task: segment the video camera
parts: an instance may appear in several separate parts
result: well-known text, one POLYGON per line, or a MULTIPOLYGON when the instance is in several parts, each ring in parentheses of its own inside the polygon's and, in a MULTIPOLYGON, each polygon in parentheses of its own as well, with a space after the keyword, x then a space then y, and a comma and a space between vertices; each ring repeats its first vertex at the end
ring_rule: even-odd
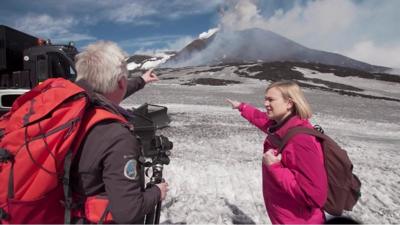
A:
POLYGON ((168 165, 170 161, 169 157, 170 153, 173 147, 173 143, 166 137, 162 135, 156 135, 156 131, 163 128, 167 127, 171 121, 167 114, 167 107, 145 103, 137 108, 132 108, 132 110, 129 110, 133 115, 130 121, 134 126, 135 134, 138 136, 142 146, 142 151, 141 153, 142 157, 151 159, 151 162, 144 162, 144 167, 149 167, 158 164, 164 165, 168 165))
MULTIPOLYGON (((142 146, 141 153, 139 160, 141 167, 140 172, 150 177, 150 182, 146 184, 146 188, 150 188, 155 185, 163 182, 163 165, 168 165, 170 161, 169 156, 174 144, 166 137, 162 135, 156 135, 157 130, 169 126, 170 120, 167 114, 167 107, 145 103, 137 108, 133 108, 128 110, 131 114, 131 118, 128 119, 134 126, 135 134, 137 135, 142 146), (151 167, 152 173, 151 177, 148 175, 148 171, 151 167), (145 173, 144 171, 144 167, 148 167, 145 173), (150 158, 150 162, 146 160, 150 158)), ((154 210, 145 216, 144 224, 159 224, 161 208, 161 201, 159 201, 154 210)), ((143 189, 144 189, 144 179, 141 180, 143 189)))

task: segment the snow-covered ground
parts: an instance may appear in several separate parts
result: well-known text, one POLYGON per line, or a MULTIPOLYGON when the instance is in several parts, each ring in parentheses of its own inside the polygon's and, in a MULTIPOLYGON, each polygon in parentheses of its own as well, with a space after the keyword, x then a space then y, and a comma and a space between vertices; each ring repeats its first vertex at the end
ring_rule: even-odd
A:
MULTIPOLYGON (((261 165, 262 143, 266 135, 253 127, 224 101, 226 97, 251 103, 261 108, 265 88, 269 82, 242 77, 232 74, 233 69, 228 67, 218 72, 193 73, 197 69, 173 70, 162 75, 163 80, 149 85, 123 102, 124 107, 131 107, 146 102, 167 106, 172 120, 170 127, 159 131, 174 142, 170 164, 164 168, 164 175, 170 185, 170 191, 162 209, 161 223, 214 224, 237 224, 270 223, 263 204, 261 188, 261 165), (201 85, 189 86, 181 84, 194 78, 207 77, 236 80, 243 83, 224 86, 213 86, 201 85)), ((305 89, 305 93, 311 104, 315 113, 311 121, 322 126, 327 134, 334 138, 343 147, 347 150, 355 166, 354 171, 362 181, 362 197, 354 209, 349 215, 364 223, 400 223, 400 158, 399 154, 400 138, 400 102, 346 96, 318 90, 305 89)), ((326 78, 358 87, 360 85, 371 94, 383 95, 398 98, 399 84, 383 83, 365 79, 362 84, 356 79, 341 79, 330 75, 326 78)))

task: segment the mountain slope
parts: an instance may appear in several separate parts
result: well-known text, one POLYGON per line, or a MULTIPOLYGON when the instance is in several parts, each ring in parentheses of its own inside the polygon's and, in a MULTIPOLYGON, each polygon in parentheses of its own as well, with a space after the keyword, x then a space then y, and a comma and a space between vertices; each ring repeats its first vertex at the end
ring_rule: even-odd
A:
POLYGON ((222 31, 216 33, 208 39, 198 39, 194 41, 168 60, 165 66, 177 67, 186 66, 209 65, 214 65, 224 63, 263 62, 283 61, 320 63, 325 64, 352 68, 366 71, 381 72, 390 68, 371 65, 339 54, 316 50, 305 47, 297 43, 275 33, 270 31, 255 28, 245 30, 232 32, 222 31))

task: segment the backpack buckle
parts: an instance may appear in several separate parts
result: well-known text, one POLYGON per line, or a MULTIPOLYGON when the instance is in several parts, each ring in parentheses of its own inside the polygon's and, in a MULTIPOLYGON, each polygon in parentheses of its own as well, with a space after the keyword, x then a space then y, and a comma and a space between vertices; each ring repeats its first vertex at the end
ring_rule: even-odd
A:
POLYGON ((6 220, 10 217, 9 216, 2 207, 1 209, 0 207, 0 219, 2 220, 6 220))
POLYGON ((324 134, 324 132, 323 128, 319 125, 314 125, 314 129, 323 134, 324 134))
POLYGON ((14 160, 14 155, 11 154, 8 150, 1 148, 0 149, 0 163, 2 163, 13 162, 14 160))
POLYGON ((0 139, 4 137, 5 133, 5 129, 3 128, 1 128, 0 131, 0 139))

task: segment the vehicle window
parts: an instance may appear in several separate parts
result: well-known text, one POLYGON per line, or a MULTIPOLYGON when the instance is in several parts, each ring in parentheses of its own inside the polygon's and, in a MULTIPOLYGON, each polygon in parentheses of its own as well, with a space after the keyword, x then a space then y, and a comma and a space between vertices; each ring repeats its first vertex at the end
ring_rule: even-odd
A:
POLYGON ((64 55, 57 53, 49 53, 49 63, 50 61, 49 70, 49 76, 52 77, 61 77, 67 79, 73 79, 77 76, 74 70, 67 59, 66 59, 64 55))

